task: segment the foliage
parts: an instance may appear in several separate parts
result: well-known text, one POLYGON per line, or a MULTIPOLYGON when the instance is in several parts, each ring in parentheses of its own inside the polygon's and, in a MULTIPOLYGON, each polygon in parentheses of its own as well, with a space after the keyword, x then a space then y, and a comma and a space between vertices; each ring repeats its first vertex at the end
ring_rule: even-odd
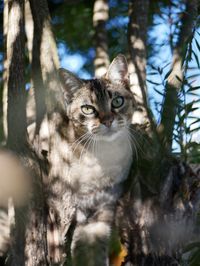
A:
MULTIPOLYGON (((179 153, 179 157, 186 162, 195 163, 200 163, 199 152, 199 148, 200 146, 195 137, 198 133, 200 129, 200 120, 198 110, 199 110, 200 102, 199 93, 200 95, 200 87, 198 82, 199 78, 199 69, 200 69, 198 52, 200 52, 200 47, 197 40, 199 34, 197 26, 193 32, 188 41, 185 52, 185 55, 183 59, 183 69, 184 75, 183 80, 180 80, 178 76, 176 78, 182 83, 178 96, 177 114, 176 121, 174 127, 174 150, 175 154, 179 153)), ((163 67, 158 65, 158 67, 153 64, 149 64, 149 70, 147 78, 147 83, 153 88, 155 95, 154 101, 154 105, 156 116, 160 117, 162 109, 162 100, 156 100, 156 98, 162 99, 165 97, 165 93, 167 84, 167 79, 171 72, 170 66, 170 62, 167 62, 163 67)))
POLYGON ((199 163, 200 159, 198 155, 199 149, 199 145, 195 139, 195 135, 199 132, 200 128, 200 120, 198 111, 199 109, 200 100, 199 96, 200 92, 200 87, 197 81, 199 76, 199 71, 200 67, 199 65, 198 54, 200 51, 199 45, 194 46, 197 42, 196 36, 199 34, 198 29, 195 29, 189 41, 188 46, 183 64, 185 71, 181 89, 179 93, 179 100, 177 116, 177 120, 175 125, 174 138, 180 148, 181 157, 184 161, 192 163, 199 163))

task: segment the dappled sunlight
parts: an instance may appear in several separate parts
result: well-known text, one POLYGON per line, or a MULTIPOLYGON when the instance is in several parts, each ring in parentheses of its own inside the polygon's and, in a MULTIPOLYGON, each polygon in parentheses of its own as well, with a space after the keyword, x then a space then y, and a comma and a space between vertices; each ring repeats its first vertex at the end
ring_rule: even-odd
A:
POLYGON ((11 53, 9 55, 8 53, 8 58, 12 58, 13 52, 13 47, 17 37, 18 37, 20 31, 21 9, 18 3, 17 2, 13 2, 11 11, 10 12, 9 17, 12 18, 8 20, 8 27, 9 29, 7 37, 7 44, 8 42, 7 51, 11 53), (15 17, 15 20, 16 24, 13 23, 12 20, 13 17, 15 17))
POLYGON ((93 22, 95 27, 97 23, 99 22, 97 21, 104 21, 108 20, 108 10, 109 10, 107 2, 104 0, 97 0, 99 1, 95 1, 94 8, 93 22))
POLYGON ((7 251, 9 247, 10 239, 10 228, 9 219, 8 215, 6 211, 2 209, 0 209, 0 256, 3 256, 7 251))
MULTIPOLYGON (((200 128, 199 107, 199 78, 200 58, 198 5, 197 0, 148 1, 144 0, 96 0, 92 1, 68 0, 45 0, 9 1, 5 0, 4 9, 0 2, 0 12, 4 11, 4 40, 0 37, 0 71, 5 67, 2 80, 4 89, 0 95, 3 106, 0 110, 0 127, 4 122, 4 136, 0 128, 0 141, 5 147, 0 148, 0 266, 2 257, 10 265, 36 265, 111 266, 133 265, 137 266, 166 265, 178 265, 182 262, 185 246, 194 241, 198 242, 194 254, 200 256, 199 229, 200 184, 199 167, 200 158, 199 133, 200 128), (173 150, 178 147, 178 153, 173 150)), ((189 266, 192 251, 185 260, 189 266)))

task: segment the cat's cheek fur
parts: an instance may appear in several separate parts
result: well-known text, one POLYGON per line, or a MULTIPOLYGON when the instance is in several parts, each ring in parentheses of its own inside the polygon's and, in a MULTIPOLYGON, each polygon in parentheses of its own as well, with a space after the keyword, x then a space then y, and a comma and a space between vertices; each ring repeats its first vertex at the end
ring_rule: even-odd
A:
POLYGON ((100 126, 100 122, 96 121, 92 119, 93 120, 89 120, 87 124, 87 126, 88 132, 92 134, 93 133, 93 129, 96 128, 98 128, 100 126))

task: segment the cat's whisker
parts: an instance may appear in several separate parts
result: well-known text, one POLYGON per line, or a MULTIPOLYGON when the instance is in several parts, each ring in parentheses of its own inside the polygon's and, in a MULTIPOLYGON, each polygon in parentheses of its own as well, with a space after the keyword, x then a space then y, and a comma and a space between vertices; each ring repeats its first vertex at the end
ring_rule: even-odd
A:
POLYGON ((130 132, 128 132, 128 138, 129 144, 131 148, 132 152, 134 147, 134 153, 136 157, 137 162, 139 157, 138 154, 137 143, 136 145, 135 141, 132 140, 132 135, 131 137, 130 132))
POLYGON ((92 134, 90 133, 89 132, 89 137, 88 138, 83 146, 83 147, 81 151, 79 159, 79 164, 81 162, 83 153, 85 149, 86 149, 88 144, 90 144, 92 138, 92 134))
POLYGON ((95 157, 98 153, 97 152, 97 137, 95 133, 93 140, 94 142, 93 149, 93 153, 95 157))
POLYGON ((91 139, 93 140, 92 147, 92 153, 95 155, 93 156, 97 155, 95 153, 95 144, 96 136, 94 134, 94 138, 91 139))
POLYGON ((87 132, 79 138, 72 144, 71 148, 73 148, 72 151, 72 153, 73 155, 75 151, 80 144, 90 136, 90 133, 87 132), (73 147, 75 145, 74 149, 73 147))
POLYGON ((91 147, 91 150, 92 152, 93 148, 94 143, 93 145, 94 141, 94 135, 92 133, 90 140, 89 144, 88 142, 88 147, 91 147))
POLYGON ((93 126, 92 131, 93 134, 97 134, 99 130, 99 127, 94 127, 93 126))
POLYGON ((133 153, 133 146, 132 148, 130 137, 129 132, 127 132, 127 136, 129 145, 129 147, 132 153, 133 153))
POLYGON ((86 133, 82 135, 71 144, 71 148, 76 144, 80 142, 87 134, 88 136, 88 132, 86 132, 86 133))
POLYGON ((144 152, 143 149, 142 149, 140 144, 138 140, 135 135, 130 133, 132 140, 140 151, 144 156, 144 152))
POLYGON ((82 149, 79 156, 79 165, 82 159, 82 155, 89 140, 90 140, 90 136, 86 141, 82 147, 82 149))
POLYGON ((129 133, 129 137, 130 141, 134 147, 134 150, 137 151, 137 158, 138 156, 138 150, 139 148, 140 152, 144 154, 144 151, 142 149, 140 144, 139 143, 138 138, 135 137, 137 136, 135 136, 137 132, 135 130, 131 130, 133 129, 129 127, 131 126, 126 126, 126 130, 127 129, 129 133))
POLYGON ((95 134, 95 151, 97 155, 98 153, 98 145, 97 136, 95 134))
POLYGON ((135 129, 130 126, 132 125, 129 125, 129 129, 132 134, 136 137, 138 141, 145 141, 148 145, 149 143, 147 138, 145 138, 141 133, 140 135, 140 131, 135 129))

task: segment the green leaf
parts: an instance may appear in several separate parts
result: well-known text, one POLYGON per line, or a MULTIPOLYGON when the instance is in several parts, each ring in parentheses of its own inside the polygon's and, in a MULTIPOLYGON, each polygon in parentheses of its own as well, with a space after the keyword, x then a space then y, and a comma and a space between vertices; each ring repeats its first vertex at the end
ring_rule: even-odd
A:
POLYGON ((183 253, 185 253, 191 251, 195 248, 200 248, 200 243, 198 240, 197 242, 193 242, 189 244, 183 249, 183 253))
POLYGON ((199 122, 200 122, 200 118, 198 118, 190 124, 190 126, 195 124, 199 122))
POLYGON ((196 87, 191 87, 185 92, 192 92, 200 89, 200 86, 194 86, 196 87))
POLYGON ((187 133, 193 133, 200 130, 200 126, 194 129, 192 129, 187 133))
POLYGON ((190 261, 190 266, 198 266, 200 261, 200 249, 197 249, 192 255, 190 261))
POLYGON ((183 80, 177 75, 175 75, 176 79, 182 83, 183 83, 183 80))
POLYGON ((148 75, 146 76, 151 75, 158 75, 158 72, 153 71, 146 74, 148 75))
POLYGON ((199 74, 193 74, 193 75, 186 77, 189 79, 191 79, 199 77, 199 74))
POLYGON ((164 80, 168 80, 167 79, 171 73, 172 71, 172 69, 170 69, 166 74, 164 78, 164 80))
POLYGON ((187 116, 187 118, 192 119, 197 119, 197 116, 194 116, 190 115, 192 116, 187 116))
POLYGON ((188 95, 195 96, 195 97, 199 95, 196 93, 189 92, 188 95))
POLYGON ((198 49, 200 52, 200 46, 197 40, 195 38, 195 42, 198 49))
POLYGON ((200 64, 199 59, 195 52, 193 50, 192 52, 193 54, 197 63, 198 67, 199 68, 200 68, 200 64))
POLYGON ((162 92, 161 92, 154 87, 153 89, 160 95, 163 96, 166 94, 162 92))
POLYGON ((155 85, 159 86, 157 85, 161 85, 163 84, 152 81, 148 79, 147 78, 147 82, 151 83, 151 84, 155 85))
MULTIPOLYGON (((196 148, 197 147, 197 143, 195 142, 190 142, 186 144, 185 148, 189 149, 190 148, 196 148)), ((200 245, 200 242, 199 243, 200 245)))
POLYGON ((200 37, 200 34, 197 30, 196 32, 200 37))

